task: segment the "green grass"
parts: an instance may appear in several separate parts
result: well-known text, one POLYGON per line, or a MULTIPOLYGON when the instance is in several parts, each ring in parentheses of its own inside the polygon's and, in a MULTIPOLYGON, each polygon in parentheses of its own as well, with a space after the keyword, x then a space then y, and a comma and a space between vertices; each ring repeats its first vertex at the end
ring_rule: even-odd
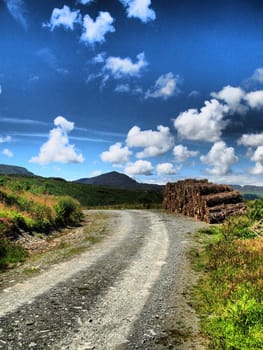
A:
POLYGON ((194 293, 196 307, 201 317, 202 332, 210 339, 209 349, 228 350, 256 350, 263 349, 263 231, 261 211, 263 207, 263 200, 249 203, 250 209, 248 215, 240 217, 233 217, 212 231, 200 233, 206 242, 206 248, 201 252, 197 251, 190 254, 198 271, 202 271, 203 275, 194 293))

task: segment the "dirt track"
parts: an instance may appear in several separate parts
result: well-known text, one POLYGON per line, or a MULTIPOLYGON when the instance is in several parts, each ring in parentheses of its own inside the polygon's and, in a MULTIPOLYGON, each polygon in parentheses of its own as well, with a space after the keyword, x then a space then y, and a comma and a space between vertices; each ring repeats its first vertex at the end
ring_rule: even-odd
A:
POLYGON ((197 319, 187 300, 187 290, 195 278, 189 267, 185 254, 192 244, 191 233, 205 224, 183 217, 148 211, 130 210, 128 211, 111 211, 113 215, 108 227, 113 233, 91 249, 67 262, 61 263, 37 276, 7 288, 0 295, 0 349, 80 349, 99 349, 103 350, 114 349, 203 349, 198 333, 197 319))

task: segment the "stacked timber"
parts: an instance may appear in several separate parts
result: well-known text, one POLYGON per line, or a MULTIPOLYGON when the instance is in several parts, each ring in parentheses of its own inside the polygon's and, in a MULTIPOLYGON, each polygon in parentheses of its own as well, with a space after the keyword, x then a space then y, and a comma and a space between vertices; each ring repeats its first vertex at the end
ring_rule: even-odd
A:
POLYGON ((167 183, 164 190, 164 200, 163 205, 166 211, 180 213, 208 223, 220 223, 225 219, 232 215, 241 215, 246 213, 246 207, 243 201, 242 195, 237 191, 226 185, 219 185, 208 182, 206 179, 200 180, 189 179, 187 180, 179 181, 175 183, 167 183))

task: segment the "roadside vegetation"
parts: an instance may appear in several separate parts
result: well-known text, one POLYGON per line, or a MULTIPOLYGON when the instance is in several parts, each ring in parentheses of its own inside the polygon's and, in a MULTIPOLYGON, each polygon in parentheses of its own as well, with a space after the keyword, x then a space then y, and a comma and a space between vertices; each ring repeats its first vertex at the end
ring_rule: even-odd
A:
POLYGON ((195 266, 201 273, 200 281, 194 292, 195 305, 200 316, 202 331, 209 340, 209 349, 232 350, 252 350, 263 349, 263 199, 248 202, 248 211, 247 215, 231 218, 221 225, 212 225, 207 229, 199 232, 200 241, 206 241, 206 247, 201 253, 197 251, 193 252, 195 266))
POLYGON ((151 191, 143 191, 121 190, 103 187, 70 182, 64 180, 59 178, 52 178, 32 177, 12 175, 0 175, 0 270, 5 269, 25 260, 28 254, 27 250, 17 243, 17 239, 20 237, 21 233, 26 232, 32 235, 48 235, 53 231, 63 227, 77 225, 82 219, 82 208, 116 208, 120 209, 135 208, 147 208, 145 209, 160 207, 162 202, 162 193, 151 191))

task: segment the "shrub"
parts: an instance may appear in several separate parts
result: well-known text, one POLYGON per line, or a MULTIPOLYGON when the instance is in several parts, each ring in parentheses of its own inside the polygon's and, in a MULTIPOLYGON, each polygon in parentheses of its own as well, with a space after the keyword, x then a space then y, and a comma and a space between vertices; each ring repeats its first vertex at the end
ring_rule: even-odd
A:
POLYGON ((55 220, 58 225, 73 225, 79 223, 82 217, 82 213, 79 202, 75 200, 70 197, 65 196, 60 199, 58 203, 55 207, 56 216, 55 220))
POLYGON ((23 261, 27 256, 28 255, 25 249, 20 245, 12 242, 7 238, 2 235, 0 235, 0 269, 5 269, 8 265, 13 264, 11 265, 16 264, 23 261))

